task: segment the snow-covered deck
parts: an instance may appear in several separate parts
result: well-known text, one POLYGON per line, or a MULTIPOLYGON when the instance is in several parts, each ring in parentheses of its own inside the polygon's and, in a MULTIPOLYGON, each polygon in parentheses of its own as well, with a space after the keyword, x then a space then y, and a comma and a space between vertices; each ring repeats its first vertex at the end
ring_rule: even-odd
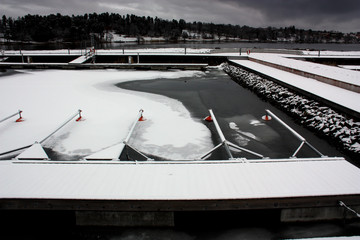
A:
MULTIPOLYGON (((302 90, 309 93, 324 99, 328 101, 339 105, 356 112, 360 114, 360 94, 355 92, 351 91, 321 82, 311 78, 303 77, 299 75, 284 71, 268 66, 248 60, 230 60, 236 64, 254 70, 263 74, 286 84, 302 90)), ((346 71, 351 73, 352 75, 359 74, 358 72, 333 67, 332 70, 333 72, 340 71, 346 71)), ((326 69, 323 69, 324 73, 327 73, 326 69)), ((345 77, 343 81, 347 81, 345 77)), ((302 63, 298 60, 293 60, 296 61, 302 63)))
POLYGON ((360 195, 360 170, 342 158, 321 158, 317 159, 294 159, 260 160, 244 162, 240 161, 188 161, 154 162, 150 161, 140 162, 101 161, 97 162, 80 161, 74 162, 39 161, 22 161, 16 160, 0 162, 0 199, 54 199, 109 200, 219 200, 242 199, 263 199, 307 197, 336 196, 341 201, 341 196, 360 195))
MULTIPOLYGON (((3 202, 9 200, 7 207, 14 207, 12 200, 36 199, 73 201, 77 200, 128 201, 204 201, 212 200, 223 201, 227 209, 239 209, 239 205, 230 205, 225 202, 231 200, 266 201, 272 199, 281 199, 285 201, 296 198, 304 199, 309 198, 331 197, 334 201, 326 204, 334 206, 344 198, 354 197, 359 203, 360 189, 360 170, 342 158, 291 159, 212 161, 192 161, 198 156, 212 147, 209 130, 191 116, 181 103, 164 97, 126 91, 115 86, 118 82, 163 78, 195 77, 206 73, 200 72, 147 72, 98 70, 96 71, 28 71, 4 77, 1 82, 1 98, 5 103, 11 98, 11 104, 5 105, 1 112, 3 116, 7 116, 20 106, 24 112, 25 122, 17 125, 10 121, 3 123, 0 150, 4 152, 34 143, 59 125, 69 113, 73 112, 75 106, 83 108, 86 121, 71 124, 48 141, 47 146, 63 154, 87 156, 121 143, 133 119, 132 111, 136 114, 139 109, 144 108, 149 119, 143 126, 141 141, 142 150, 169 159, 190 160, 188 161, 149 161, 139 162, 103 161, 52 161, 8 160, 0 161, 0 208, 4 208, 3 202)), ((272 77, 356 111, 360 113, 360 94, 356 93, 246 60, 234 60, 234 62, 264 73, 272 77)), ((244 205, 242 209, 251 209, 251 205, 244 205)), ((135 147, 140 143, 134 140, 135 147)))
MULTIPOLYGON (((336 80, 344 83, 351 84, 356 86, 360 86, 359 77, 360 79, 360 73, 356 71, 352 71, 334 66, 329 66, 327 65, 303 61, 296 59, 292 59, 292 57, 300 58, 304 56, 294 56, 290 55, 272 54, 256 53, 249 56, 249 57, 260 60, 265 62, 272 63, 286 67, 304 72, 313 74, 318 76, 322 76, 327 78, 336 80)), ((333 56, 336 58, 340 58, 342 56, 333 56)), ((347 56, 348 59, 355 56, 347 56)))

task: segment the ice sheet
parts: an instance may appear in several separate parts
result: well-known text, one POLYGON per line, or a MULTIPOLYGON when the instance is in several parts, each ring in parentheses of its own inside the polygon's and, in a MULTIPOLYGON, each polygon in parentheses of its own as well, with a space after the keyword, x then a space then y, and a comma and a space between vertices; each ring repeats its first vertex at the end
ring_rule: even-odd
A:
POLYGON ((212 148, 211 133, 201 122, 193 119, 181 102, 162 96, 123 90, 115 86, 116 83, 135 80, 144 80, 160 78, 196 77, 206 73, 195 71, 129 71, 107 70, 87 70, 83 71, 69 70, 55 70, 35 71, 18 71, 18 74, 0 77, 0 101, 8 104, 3 104, 0 110, 0 118, 21 109, 23 113, 24 123, 15 123, 12 119, 0 124, 0 153, 29 145, 41 140, 59 126, 79 109, 81 109, 84 121, 72 121, 46 141, 43 145, 63 154, 86 156, 106 148, 122 141, 126 136, 139 110, 144 109, 144 116, 148 119, 137 133, 137 137, 142 140, 132 139, 134 147, 149 154, 154 154, 167 159, 192 159, 198 152, 192 153, 193 148, 200 152, 204 152, 212 148))

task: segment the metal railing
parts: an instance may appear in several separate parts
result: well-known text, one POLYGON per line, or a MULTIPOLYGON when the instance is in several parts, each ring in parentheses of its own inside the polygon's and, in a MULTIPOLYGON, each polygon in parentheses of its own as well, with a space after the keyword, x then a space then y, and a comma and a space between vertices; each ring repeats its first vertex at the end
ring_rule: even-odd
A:
POLYGON ((207 157, 217 149, 221 147, 222 146, 224 147, 229 159, 233 159, 232 152, 231 154, 230 147, 231 147, 238 150, 246 152, 261 158, 264 158, 264 156, 260 154, 234 144, 227 140, 224 135, 220 127, 212 110, 213 109, 209 109, 211 122, 212 120, 215 126, 221 141, 221 143, 206 153, 200 157, 200 159, 204 159, 207 157))

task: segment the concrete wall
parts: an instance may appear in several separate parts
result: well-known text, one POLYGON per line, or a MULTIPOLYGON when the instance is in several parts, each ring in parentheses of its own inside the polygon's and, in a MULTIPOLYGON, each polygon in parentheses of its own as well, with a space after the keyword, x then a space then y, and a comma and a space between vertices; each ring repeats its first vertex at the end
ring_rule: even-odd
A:
POLYGON ((131 227, 142 226, 174 226, 174 212, 129 212, 107 211, 76 211, 76 225, 83 226, 111 226, 126 227, 133 226, 131 227))
MULTIPOLYGON (((319 207, 315 208, 305 208, 283 209, 281 211, 281 222, 301 222, 322 221, 334 220, 345 219, 349 219, 358 218, 355 214, 346 209, 342 207, 319 207)), ((358 206, 352 208, 359 213, 360 207, 358 206)))

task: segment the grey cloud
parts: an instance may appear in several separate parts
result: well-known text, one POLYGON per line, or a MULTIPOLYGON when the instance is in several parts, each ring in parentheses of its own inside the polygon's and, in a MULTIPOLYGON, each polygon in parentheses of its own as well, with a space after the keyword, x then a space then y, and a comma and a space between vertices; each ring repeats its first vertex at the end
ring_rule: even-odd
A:
POLYGON ((163 0, 151 1, 153 0, 104 0, 100 1, 86 0, 79 1, 71 0, 34 0, 30 1, 26 0, 2 0, 2 9, 1 14, 15 17, 30 14, 38 14, 45 15, 53 13, 59 13, 68 15, 90 13, 95 12, 99 13, 104 12, 124 14, 134 14, 144 16, 156 16, 166 19, 184 19, 187 21, 198 21, 231 24, 247 25, 257 27, 265 27, 269 26, 282 27, 293 25, 303 28, 310 28, 320 30, 324 28, 327 30, 350 31, 360 31, 358 24, 360 17, 360 1, 356 0, 264 0, 163 0))
POLYGON ((290 23, 297 26, 300 25, 306 26, 310 28, 319 26, 324 24, 330 27, 332 25, 337 28, 342 28, 340 27, 351 29, 355 31, 360 31, 359 27, 352 24, 352 26, 347 26, 345 25, 360 19, 360 1, 356 0, 287 0, 274 0, 270 1, 266 0, 259 0, 255 1, 251 0, 222 0, 239 8, 246 7, 259 10, 264 17, 265 21, 270 25, 275 23, 279 24, 290 23))

